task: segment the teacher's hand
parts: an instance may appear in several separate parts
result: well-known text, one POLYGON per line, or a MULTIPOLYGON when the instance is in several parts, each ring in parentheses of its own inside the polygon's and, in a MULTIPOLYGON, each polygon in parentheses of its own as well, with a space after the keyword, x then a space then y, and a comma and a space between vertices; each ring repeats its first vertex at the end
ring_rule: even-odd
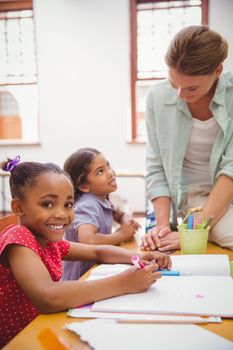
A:
POLYGON ((180 249, 179 237, 179 233, 176 231, 172 231, 170 232, 169 232, 165 235, 162 238, 160 234, 160 247, 158 247, 158 250, 162 252, 172 251, 175 250, 180 249))
POLYGON ((158 249, 162 246, 160 240, 162 239, 159 237, 163 237, 162 238, 172 231, 171 230, 170 227, 166 226, 155 226, 155 227, 147 232, 142 238, 142 239, 140 247, 143 250, 154 250, 158 249))

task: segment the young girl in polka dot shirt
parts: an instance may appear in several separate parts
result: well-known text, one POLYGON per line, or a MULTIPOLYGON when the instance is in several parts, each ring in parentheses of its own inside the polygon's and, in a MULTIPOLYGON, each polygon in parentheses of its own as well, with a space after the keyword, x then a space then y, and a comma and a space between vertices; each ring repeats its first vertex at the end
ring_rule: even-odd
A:
POLYGON ((19 217, 19 225, 8 226, 0 235, 0 313, 1 317, 0 330, 0 348, 3 346, 39 314, 57 312, 106 298, 129 293, 143 292, 162 275, 154 270, 158 268, 170 268, 171 262, 168 256, 155 252, 147 252, 140 255, 146 265, 144 269, 139 270, 133 267, 117 275, 102 279, 90 281, 68 281, 60 282, 62 275, 62 260, 93 260, 108 263, 130 263, 132 254, 129 250, 114 246, 94 245, 69 242, 63 239, 64 234, 73 219, 73 207, 74 197, 72 184, 69 176, 53 163, 44 164, 35 162, 25 162, 19 163, 19 155, 14 159, 1 163, 1 169, 11 172, 10 181, 10 186, 12 198, 12 211, 19 217))

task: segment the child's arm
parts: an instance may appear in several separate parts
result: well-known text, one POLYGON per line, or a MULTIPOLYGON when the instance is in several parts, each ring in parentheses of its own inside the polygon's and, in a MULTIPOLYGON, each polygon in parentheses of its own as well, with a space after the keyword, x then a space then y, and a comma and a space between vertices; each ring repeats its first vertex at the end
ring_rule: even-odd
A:
MULTIPOLYGON (((158 267, 154 262, 140 270, 133 267, 117 275, 99 280, 87 281, 74 281, 56 282, 52 280, 48 271, 37 254, 29 248, 16 245, 11 245, 8 251, 8 260, 15 278, 17 282, 27 296, 41 313, 46 313, 57 312, 103 299, 128 293, 135 293, 144 291, 162 275, 154 270, 158 267)), ((83 254, 90 253, 89 258, 98 258, 105 257, 105 261, 109 261, 116 262, 118 257, 123 262, 128 262, 131 255, 130 251, 123 252, 121 248, 116 252, 117 247, 111 247, 113 250, 109 249, 110 247, 103 247, 95 246, 96 250, 92 246, 93 253, 86 247, 83 254)), ((82 255, 80 247, 75 242, 71 250, 71 255, 77 253, 82 255)))
MULTIPOLYGON (((70 242, 70 247, 68 255, 67 254, 66 260, 94 260, 99 262, 110 263, 131 263, 131 258, 133 253, 127 249, 110 245, 92 245, 70 242)), ((171 268, 171 260, 169 256, 165 254, 157 252, 153 252, 149 252, 139 253, 138 255, 144 260, 149 262, 156 261, 159 268, 171 268)))
POLYGON ((93 244, 97 245, 102 244, 117 245, 128 241, 133 238, 137 230, 140 225, 137 223, 133 221, 129 221, 125 223, 113 233, 105 234, 98 232, 96 226, 91 224, 83 224, 79 226, 77 230, 78 240, 81 243, 93 244))
POLYGON ((95 245, 80 243, 70 242, 70 248, 67 256, 62 259, 67 260, 86 260, 84 261, 93 260, 98 262, 113 263, 119 262, 122 263, 131 263, 131 259, 132 253, 127 249, 119 247, 116 247, 112 245, 95 245))

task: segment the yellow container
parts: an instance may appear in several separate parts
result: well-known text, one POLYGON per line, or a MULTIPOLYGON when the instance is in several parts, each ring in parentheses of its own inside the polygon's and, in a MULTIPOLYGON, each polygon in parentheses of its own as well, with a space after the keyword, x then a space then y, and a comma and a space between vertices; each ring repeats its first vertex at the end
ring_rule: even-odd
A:
POLYGON ((196 229, 189 229, 187 228, 187 224, 183 224, 178 226, 178 230, 180 238, 181 254, 205 254, 206 252, 207 245, 210 226, 203 230, 203 225, 201 224, 196 225, 196 229))

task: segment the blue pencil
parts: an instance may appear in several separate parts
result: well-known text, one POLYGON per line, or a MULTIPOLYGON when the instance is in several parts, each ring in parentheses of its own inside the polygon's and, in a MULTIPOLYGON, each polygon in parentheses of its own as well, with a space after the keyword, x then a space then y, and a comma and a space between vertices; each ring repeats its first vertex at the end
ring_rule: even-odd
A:
POLYGON ((189 272, 185 272, 172 270, 162 269, 163 270, 158 270, 156 271, 161 272, 161 275, 164 276, 189 276, 192 274, 189 272))
POLYGON ((189 229, 193 229, 193 227, 194 219, 193 214, 190 214, 188 218, 188 223, 187 228, 189 229))

